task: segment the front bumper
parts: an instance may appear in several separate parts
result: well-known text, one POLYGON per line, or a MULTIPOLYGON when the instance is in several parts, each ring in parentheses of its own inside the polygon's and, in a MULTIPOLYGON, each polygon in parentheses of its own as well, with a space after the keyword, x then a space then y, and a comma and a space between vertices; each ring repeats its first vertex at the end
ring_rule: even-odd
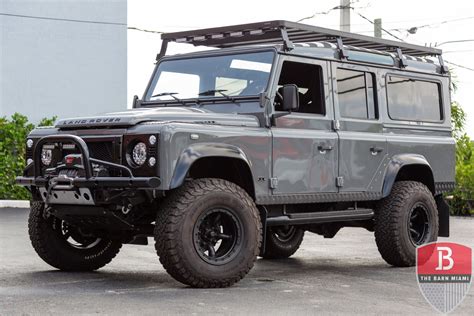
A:
MULTIPOLYGON (((54 201, 54 193, 61 192, 77 191, 77 193, 81 193, 81 189, 87 189, 88 191, 94 189, 117 189, 122 188, 145 189, 157 189, 161 183, 160 177, 134 177, 131 170, 125 166, 89 157, 89 151, 86 143, 80 137, 73 135, 50 135, 42 138, 37 142, 34 148, 33 153, 34 162, 27 166, 25 170, 25 175, 16 178, 16 183, 23 186, 39 188, 42 192, 41 196, 45 202, 54 201), (42 174, 41 165, 40 166, 42 146, 46 143, 52 142, 74 143, 79 148, 82 160, 82 165, 80 166, 84 171, 84 177, 69 177, 64 175, 52 176, 42 174), (93 175, 93 170, 92 163, 120 170, 122 175, 118 177, 101 177, 93 175), (33 176, 25 176, 31 168, 33 171, 33 176)), ((81 200, 70 203, 75 204, 81 200)))

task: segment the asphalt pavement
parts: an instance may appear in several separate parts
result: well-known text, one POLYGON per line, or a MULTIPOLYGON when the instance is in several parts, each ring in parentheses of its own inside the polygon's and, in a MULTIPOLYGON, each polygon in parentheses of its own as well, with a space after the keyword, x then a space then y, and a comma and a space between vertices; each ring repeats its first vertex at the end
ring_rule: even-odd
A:
MULTIPOLYGON (((361 228, 344 228, 334 239, 327 239, 307 232, 300 250, 291 258, 277 261, 258 260, 249 275, 231 288, 221 289, 192 289, 173 280, 162 268, 156 255, 151 240, 149 246, 125 245, 119 254, 109 265, 94 273, 68 273, 55 270, 42 261, 36 254, 30 244, 27 232, 27 209, 0 209, 0 315, 61 315, 92 314, 124 315, 203 314, 270 314, 275 315, 298 314, 378 314, 431 315, 436 313, 423 297, 418 288, 414 268, 392 268, 382 260, 377 250, 373 234, 361 228)), ((451 218, 451 237, 439 240, 459 242, 474 248, 474 218, 451 218)), ((473 288, 462 303, 452 314, 457 315, 474 315, 474 292, 473 288)))

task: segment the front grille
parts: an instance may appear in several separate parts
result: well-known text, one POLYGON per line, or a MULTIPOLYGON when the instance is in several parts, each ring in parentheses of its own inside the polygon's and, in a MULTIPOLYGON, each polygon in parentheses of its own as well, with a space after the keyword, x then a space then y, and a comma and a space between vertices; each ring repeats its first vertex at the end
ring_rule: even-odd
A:
POLYGON ((89 149, 90 158, 91 157, 97 159, 106 161, 111 162, 115 162, 116 160, 114 152, 113 143, 111 142, 86 142, 89 149))

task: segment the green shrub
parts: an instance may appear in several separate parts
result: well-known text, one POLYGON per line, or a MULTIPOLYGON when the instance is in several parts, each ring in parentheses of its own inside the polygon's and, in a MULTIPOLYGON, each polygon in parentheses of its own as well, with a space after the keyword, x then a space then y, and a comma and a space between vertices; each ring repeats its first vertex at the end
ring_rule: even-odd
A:
MULTIPOLYGON (((15 185, 15 180, 16 176, 21 175, 26 164, 25 159, 25 147, 26 137, 35 126, 28 122, 28 118, 18 113, 14 113, 9 120, 5 117, 0 117, 0 199, 29 199, 28 191, 25 188, 15 185)), ((53 125, 56 117, 49 119, 43 119, 37 126, 44 126, 53 125)))
POLYGON ((464 127, 466 115, 460 105, 453 101, 452 108, 452 115, 453 135, 456 140, 456 187, 452 193, 452 200, 450 201, 451 209, 451 213, 454 215, 471 215, 474 205, 472 204, 474 200, 474 144, 464 131, 464 127))

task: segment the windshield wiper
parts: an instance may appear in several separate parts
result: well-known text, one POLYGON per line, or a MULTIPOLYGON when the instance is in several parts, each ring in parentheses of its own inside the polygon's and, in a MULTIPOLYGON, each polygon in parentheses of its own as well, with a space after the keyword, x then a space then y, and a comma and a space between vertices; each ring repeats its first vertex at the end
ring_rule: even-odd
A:
POLYGON ((175 96, 175 95, 180 93, 175 92, 162 92, 164 93, 159 93, 151 96, 152 98, 154 97, 169 96, 173 98, 175 100, 179 102, 184 105, 186 105, 185 101, 175 96))
POLYGON ((210 89, 212 90, 207 90, 198 94, 200 96, 215 96, 216 92, 217 93, 223 96, 228 100, 235 102, 234 98, 233 98, 228 95, 222 92, 227 91, 227 89, 210 89))

